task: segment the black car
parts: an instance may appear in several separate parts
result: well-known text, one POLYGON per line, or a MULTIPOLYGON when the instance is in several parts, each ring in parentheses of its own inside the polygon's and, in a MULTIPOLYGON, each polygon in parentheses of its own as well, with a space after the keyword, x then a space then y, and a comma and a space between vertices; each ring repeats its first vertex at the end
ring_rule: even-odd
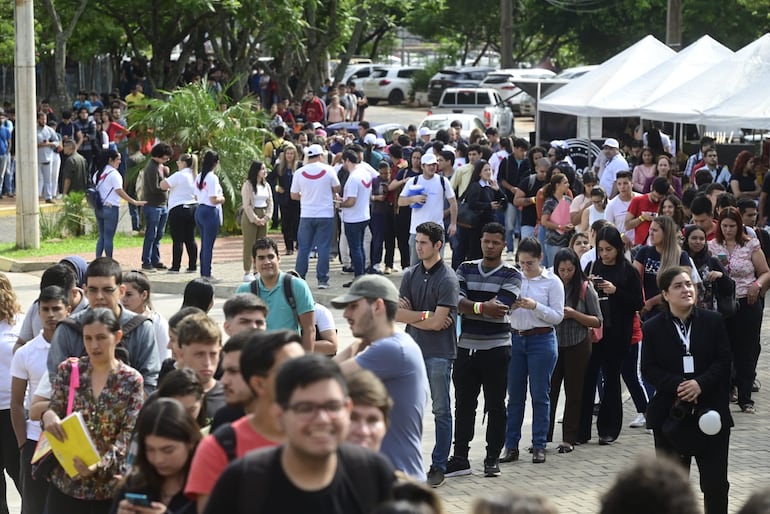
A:
POLYGON ((431 79, 428 86, 429 99, 433 105, 437 105, 444 90, 450 87, 478 87, 481 81, 491 72, 496 69, 493 67, 463 67, 459 68, 450 68, 444 69, 435 74, 431 79))

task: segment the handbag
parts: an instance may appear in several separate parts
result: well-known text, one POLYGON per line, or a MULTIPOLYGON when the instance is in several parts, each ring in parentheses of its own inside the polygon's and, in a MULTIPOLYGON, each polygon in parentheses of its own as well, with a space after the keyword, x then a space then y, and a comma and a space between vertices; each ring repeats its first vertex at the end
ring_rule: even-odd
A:
MULTIPOLYGON (((47 435, 43 431, 36 447, 36 454, 41 446, 48 445, 48 450, 43 457, 31 464, 31 474, 34 480, 49 480, 51 474, 57 465, 59 465, 57 460, 46 440, 47 435)), ((69 416, 73 410, 74 400, 76 392, 80 385, 79 366, 79 359, 74 357, 67 359, 71 366, 71 373, 70 377, 66 415, 69 416)))
POLYGON ((458 207, 457 225, 464 228, 472 228, 477 227, 480 219, 481 213, 472 209, 468 203, 463 200, 458 207))
POLYGON ((728 318, 736 314, 739 308, 738 301, 736 297, 736 286, 734 281, 726 276, 721 279, 715 280, 712 287, 717 306, 717 310, 721 313, 724 318, 728 318))
MULTIPOLYGON (((603 324, 598 327, 588 327, 588 337, 591 343, 596 343, 602 340, 603 336, 603 324)), ((585 302, 586 292, 588 285, 588 281, 583 281, 582 284, 580 299, 585 302)), ((591 269, 594 267, 592 265, 591 269)))

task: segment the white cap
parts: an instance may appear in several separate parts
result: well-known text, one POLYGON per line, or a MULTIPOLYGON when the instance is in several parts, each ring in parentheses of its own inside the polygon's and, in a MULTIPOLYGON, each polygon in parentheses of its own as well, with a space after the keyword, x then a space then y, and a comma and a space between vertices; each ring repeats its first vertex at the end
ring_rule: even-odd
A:
POLYGON ((322 155, 324 152, 323 148, 320 145, 316 144, 311 144, 305 151, 306 155, 309 157, 316 157, 322 155))
POLYGON ((323 124, 322 124, 319 122, 313 122, 312 127, 313 125, 313 129, 316 129, 323 128, 323 124))
POLYGON ((376 138, 374 145, 377 148, 384 148, 387 146, 386 142, 384 138, 376 138))
POLYGON ((561 140, 552 140, 550 144, 551 147, 556 148, 568 149, 569 147, 568 145, 565 141, 561 140))
POLYGON ((619 143, 616 139, 612 138, 607 138, 609 139, 606 139, 603 145, 603 147, 609 147, 617 149, 619 149, 619 143))
POLYGON ((369 133, 364 135, 363 143, 367 145, 375 145, 377 137, 373 134, 369 133))
POLYGON ((454 155, 456 152, 456 148, 450 145, 444 145, 444 148, 443 146, 442 151, 448 151, 453 153, 454 155))
POLYGON ((427 127, 421 127, 418 132, 418 134, 420 137, 429 135, 431 134, 431 130, 427 127))
POLYGON ((437 164, 437 160, 435 155, 432 153, 425 153, 421 158, 421 164, 424 165, 437 164))

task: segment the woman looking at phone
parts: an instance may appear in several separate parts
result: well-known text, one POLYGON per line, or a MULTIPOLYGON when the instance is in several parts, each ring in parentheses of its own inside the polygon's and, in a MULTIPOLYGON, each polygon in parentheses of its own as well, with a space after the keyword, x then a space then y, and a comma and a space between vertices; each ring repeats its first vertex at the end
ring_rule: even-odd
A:
POLYGON ((201 437, 200 430, 188 411, 180 402, 172 398, 158 398, 147 405, 142 411, 136 424, 136 434, 138 445, 138 452, 133 470, 126 478, 115 497, 110 514, 194 514, 196 510, 195 503, 184 495, 184 487, 194 451, 201 437))
POLYGON ((640 277, 624 255, 625 246, 617 229, 612 226, 606 226, 599 231, 596 238, 597 260, 587 266, 586 273, 598 292, 603 318, 603 338, 592 345, 592 351, 584 381, 580 426, 578 432, 578 443, 590 441, 594 399, 598 374, 601 368, 605 383, 604 395, 597 419, 597 428, 600 445, 610 445, 618 438, 622 425, 622 403, 620 381, 622 363, 628 353, 631 342, 635 312, 643 307, 640 277))

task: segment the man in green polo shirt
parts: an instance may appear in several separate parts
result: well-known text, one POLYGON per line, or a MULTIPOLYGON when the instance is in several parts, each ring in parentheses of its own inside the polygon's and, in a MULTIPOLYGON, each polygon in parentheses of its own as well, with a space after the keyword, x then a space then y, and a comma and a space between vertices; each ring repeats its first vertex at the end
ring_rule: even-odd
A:
POLYGON ((252 282, 242 284, 237 288, 236 293, 252 292, 261 298, 268 306, 267 325, 270 330, 288 329, 300 332, 302 336, 302 343, 306 352, 312 352, 315 338, 314 300, 307 283, 303 280, 289 276, 280 270, 280 257, 276 243, 271 238, 261 238, 256 241, 252 250, 255 269, 259 272, 259 276, 252 282), (288 283, 292 287, 288 295, 284 288, 288 283))

